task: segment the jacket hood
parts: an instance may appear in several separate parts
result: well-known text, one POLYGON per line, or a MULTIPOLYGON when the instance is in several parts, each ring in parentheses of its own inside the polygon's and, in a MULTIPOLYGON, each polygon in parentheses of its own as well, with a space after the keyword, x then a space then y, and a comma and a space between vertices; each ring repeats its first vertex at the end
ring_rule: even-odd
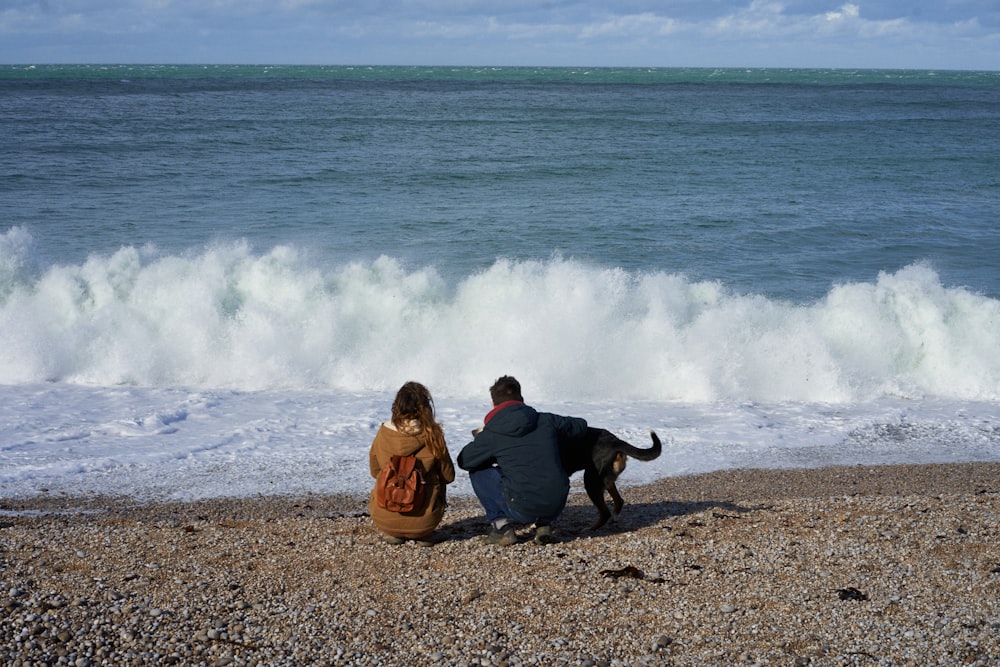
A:
POLYGON ((405 456, 413 454, 422 448, 424 445, 423 441, 419 434, 423 432, 419 428, 415 434, 412 429, 405 429, 409 432, 402 432, 398 430, 390 423, 383 423, 380 428, 382 439, 386 449, 390 456, 394 455, 405 456))
POLYGON ((538 424, 539 414, 535 409, 522 403, 514 403, 502 409, 491 417, 483 429, 502 435, 514 437, 520 437, 535 430, 538 424))

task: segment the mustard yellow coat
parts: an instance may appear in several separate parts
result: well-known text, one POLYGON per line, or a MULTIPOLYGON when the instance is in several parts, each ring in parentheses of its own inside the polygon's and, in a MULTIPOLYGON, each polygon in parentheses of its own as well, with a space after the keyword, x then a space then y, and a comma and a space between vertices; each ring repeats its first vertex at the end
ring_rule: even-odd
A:
POLYGON ((406 515, 380 508, 377 503, 374 484, 370 496, 369 511, 375 525, 385 534, 405 539, 418 539, 428 536, 442 521, 446 504, 446 485, 455 480, 455 467, 447 449, 443 459, 435 459, 424 444, 420 426, 404 427, 404 432, 399 431, 389 421, 381 425, 371 445, 369 458, 371 475, 376 480, 382 468, 395 455, 403 456, 415 454, 426 472, 425 479, 427 484, 424 511, 406 515))

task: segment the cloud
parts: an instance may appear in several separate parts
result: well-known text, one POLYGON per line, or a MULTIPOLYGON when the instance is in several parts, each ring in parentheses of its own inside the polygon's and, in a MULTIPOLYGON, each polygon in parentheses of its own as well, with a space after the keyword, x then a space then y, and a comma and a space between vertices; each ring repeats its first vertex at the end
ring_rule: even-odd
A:
POLYGON ((860 14, 859 6, 852 4, 845 4, 837 11, 826 12, 825 16, 826 20, 832 22, 839 22, 859 18, 860 14))
POLYGON ((680 22, 675 19, 658 15, 650 12, 645 12, 640 14, 615 16, 606 19, 602 21, 581 26, 577 32, 580 38, 585 39, 616 37, 632 38, 668 35, 680 30, 680 22))
MULTIPOLYGON (((720 17, 700 28, 703 34, 714 39, 738 41, 795 40, 804 43, 832 43, 837 40, 853 48, 859 41, 874 40, 897 37, 919 38, 932 42, 939 37, 946 37, 952 34, 958 24, 934 24, 917 22, 907 17, 878 19, 866 18, 860 5, 853 3, 843 4, 834 9, 824 10, 818 9, 810 13, 792 12, 784 3, 767 0, 755 0, 747 6, 720 17)), ((913 46, 926 46, 927 42, 914 42, 913 46)))

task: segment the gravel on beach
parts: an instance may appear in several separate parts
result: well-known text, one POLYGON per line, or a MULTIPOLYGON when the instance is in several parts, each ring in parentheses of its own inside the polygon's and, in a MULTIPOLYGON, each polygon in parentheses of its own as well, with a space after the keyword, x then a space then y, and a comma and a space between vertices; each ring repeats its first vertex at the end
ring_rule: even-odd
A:
POLYGON ((586 530, 597 514, 577 481, 552 545, 536 545, 527 526, 518 545, 489 546, 480 539, 486 528, 475 498, 453 497, 434 547, 383 544, 366 514, 367 499, 352 496, 262 497, 181 503, 141 502, 129 498, 48 496, 0 499, 0 665, 499 665, 1000 665, 1000 463, 825 468, 812 470, 740 470, 671 478, 642 487, 622 487, 626 505, 617 521, 593 533, 586 530))

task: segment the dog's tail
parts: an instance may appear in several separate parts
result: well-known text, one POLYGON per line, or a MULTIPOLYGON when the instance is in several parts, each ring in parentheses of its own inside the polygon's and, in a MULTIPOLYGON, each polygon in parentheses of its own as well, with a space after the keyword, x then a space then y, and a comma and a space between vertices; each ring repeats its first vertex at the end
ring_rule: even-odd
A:
POLYGON ((639 448, 623 441, 619 447, 619 450, 631 457, 641 461, 650 461, 655 459, 662 453, 662 445, 660 440, 655 431, 650 430, 650 435, 653 443, 651 447, 646 449, 639 448))

